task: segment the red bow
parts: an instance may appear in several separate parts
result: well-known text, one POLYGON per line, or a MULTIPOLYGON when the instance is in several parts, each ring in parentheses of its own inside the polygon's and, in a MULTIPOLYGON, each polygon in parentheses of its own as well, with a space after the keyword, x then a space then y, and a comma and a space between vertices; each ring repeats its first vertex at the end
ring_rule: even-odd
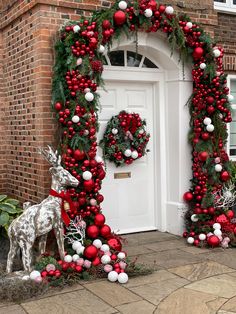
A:
POLYGON ((73 212, 75 208, 72 200, 71 199, 70 194, 68 192, 66 193, 63 191, 59 193, 54 190, 51 189, 49 195, 56 197, 58 197, 62 199, 61 212, 61 217, 65 225, 68 226, 70 223, 70 218, 67 213, 64 207, 64 205, 65 201, 69 203, 70 207, 70 208, 73 212))

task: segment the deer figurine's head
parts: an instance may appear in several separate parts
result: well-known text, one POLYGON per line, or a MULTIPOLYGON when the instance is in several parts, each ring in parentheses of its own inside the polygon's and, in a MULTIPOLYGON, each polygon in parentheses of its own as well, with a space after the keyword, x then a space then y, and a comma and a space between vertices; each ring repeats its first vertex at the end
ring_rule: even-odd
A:
POLYGON ((61 166, 61 156, 59 155, 58 154, 56 150, 55 153, 49 145, 48 147, 43 149, 41 147, 40 152, 44 157, 52 166, 49 170, 52 175, 52 178, 62 187, 70 186, 77 187, 79 183, 80 182, 65 169, 61 166))

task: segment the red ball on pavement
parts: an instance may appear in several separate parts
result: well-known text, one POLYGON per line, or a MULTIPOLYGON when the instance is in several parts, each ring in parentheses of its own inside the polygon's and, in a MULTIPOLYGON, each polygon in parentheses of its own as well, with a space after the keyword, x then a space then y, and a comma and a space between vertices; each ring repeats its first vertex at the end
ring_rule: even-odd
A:
POLYGON ((207 240, 208 245, 214 247, 215 247, 219 246, 220 242, 219 238, 217 236, 213 235, 211 235, 207 240))
POLYGON ((95 215, 94 222, 96 226, 103 226, 105 222, 105 216, 103 214, 99 213, 100 214, 95 215))
POLYGON ((115 250, 116 251, 121 251, 122 249, 122 245, 119 239, 115 238, 110 238, 107 242, 107 243, 110 247, 111 248, 115 250))
POLYGON ((95 225, 91 225, 86 228, 86 232, 88 237, 94 239, 98 237, 99 233, 99 228, 95 225))
POLYGON ((86 247, 83 254, 86 258, 91 259, 95 259, 98 253, 98 249, 93 245, 90 245, 86 247))
POLYGON ((104 237, 104 238, 108 238, 110 236, 111 232, 111 228, 107 225, 103 225, 100 230, 100 235, 104 237))

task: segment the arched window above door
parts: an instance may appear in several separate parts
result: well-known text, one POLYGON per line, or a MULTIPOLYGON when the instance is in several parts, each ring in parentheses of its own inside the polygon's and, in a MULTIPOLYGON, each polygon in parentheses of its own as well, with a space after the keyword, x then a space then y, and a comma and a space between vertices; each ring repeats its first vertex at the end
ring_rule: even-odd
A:
POLYGON ((105 57, 105 64, 109 66, 131 67, 144 68, 154 68, 158 69, 158 66, 151 61, 150 59, 143 55, 136 53, 132 51, 124 50, 116 50, 118 51, 113 51, 108 53, 105 57))

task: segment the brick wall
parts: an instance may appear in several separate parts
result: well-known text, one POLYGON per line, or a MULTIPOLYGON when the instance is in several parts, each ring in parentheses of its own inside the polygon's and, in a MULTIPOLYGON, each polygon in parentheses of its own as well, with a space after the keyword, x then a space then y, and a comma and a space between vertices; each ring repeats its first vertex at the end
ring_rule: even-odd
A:
MULTIPOLYGON (((112 1, 100 0, 2 0, 0 7, 0 59, 5 61, 0 63, 0 191, 15 196, 22 201, 30 199, 35 202, 41 200, 48 192, 50 179, 48 175, 48 166, 38 154, 38 148, 57 141, 54 122, 50 107, 52 70, 53 60, 53 47, 56 34, 60 26, 67 20, 79 20, 81 15, 89 15, 91 10, 97 10, 100 6, 109 7, 112 1)), ((190 15, 192 19, 201 22, 209 33, 219 35, 220 39, 224 38, 224 44, 227 54, 225 61, 227 70, 233 70, 232 64, 235 59, 235 43, 231 34, 235 32, 235 23, 236 17, 217 13, 213 8, 213 1, 207 0, 188 0, 186 1, 170 1, 178 11, 185 12, 190 15), (230 35, 227 31, 228 24, 233 29, 230 35)))

